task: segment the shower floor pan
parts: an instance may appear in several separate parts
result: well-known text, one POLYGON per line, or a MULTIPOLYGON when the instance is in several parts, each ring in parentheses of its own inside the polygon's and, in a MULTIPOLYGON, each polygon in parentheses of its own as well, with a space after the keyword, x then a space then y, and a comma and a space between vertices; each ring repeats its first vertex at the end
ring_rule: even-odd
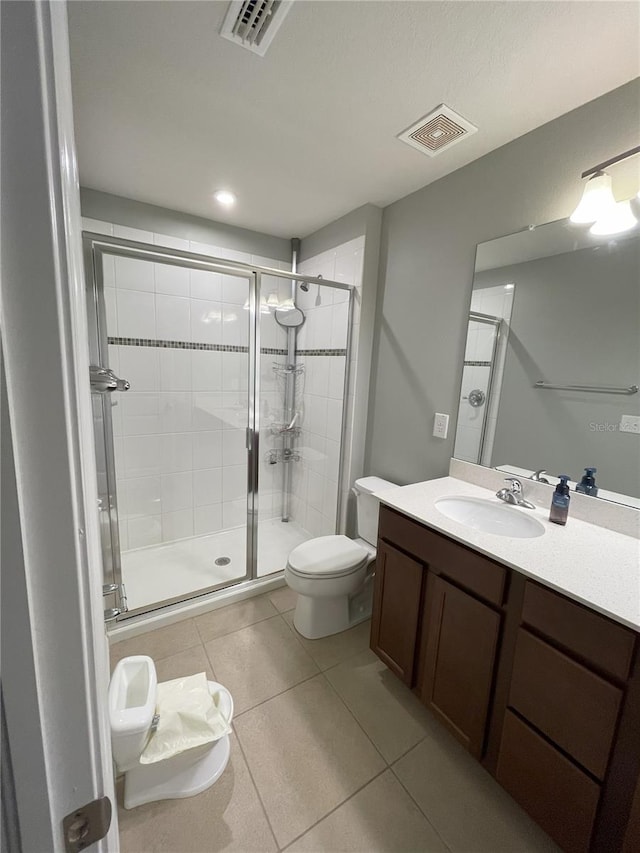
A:
MULTIPOLYGON (((246 529, 241 527, 182 540, 122 552, 122 577, 126 587, 129 610, 135 610, 180 597, 186 598, 212 586, 232 582, 244 578, 246 571, 246 529)), ((300 543, 313 537, 296 522, 283 523, 278 519, 261 521, 258 526, 258 576, 262 577, 284 569, 289 552, 300 543)))

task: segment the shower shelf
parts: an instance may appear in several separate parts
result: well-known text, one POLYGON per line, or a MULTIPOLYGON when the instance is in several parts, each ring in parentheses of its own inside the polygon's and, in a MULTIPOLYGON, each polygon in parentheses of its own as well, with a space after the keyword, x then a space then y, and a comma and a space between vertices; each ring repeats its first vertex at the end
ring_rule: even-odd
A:
POLYGON ((295 438, 300 436, 302 432, 302 428, 297 426, 291 427, 284 423, 271 423, 269 429, 271 435, 281 437, 284 435, 288 435, 295 438))
POLYGON ((279 375, 301 375, 304 371, 304 364, 285 364, 274 362, 273 365, 273 371, 279 375))
POLYGON ((288 463, 291 462, 297 462, 301 461, 302 457, 300 453, 295 451, 272 449, 265 454, 265 461, 269 464, 276 464, 280 462, 288 463))

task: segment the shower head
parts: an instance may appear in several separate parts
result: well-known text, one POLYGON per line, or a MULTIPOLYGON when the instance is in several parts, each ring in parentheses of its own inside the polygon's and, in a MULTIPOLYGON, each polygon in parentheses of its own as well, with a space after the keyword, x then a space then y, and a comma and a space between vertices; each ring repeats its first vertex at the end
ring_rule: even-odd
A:
POLYGON ((305 293, 309 291, 309 283, 307 282, 301 282, 299 285, 301 291, 305 292, 305 293))

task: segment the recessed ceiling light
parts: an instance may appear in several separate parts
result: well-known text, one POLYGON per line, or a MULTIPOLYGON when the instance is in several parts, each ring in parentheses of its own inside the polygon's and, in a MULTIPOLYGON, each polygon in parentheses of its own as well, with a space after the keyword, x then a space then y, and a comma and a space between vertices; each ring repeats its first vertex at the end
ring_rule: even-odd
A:
POLYGON ((236 200, 236 196, 231 192, 227 190, 219 190, 214 193, 214 199, 220 204, 226 207, 229 207, 235 204, 236 200))

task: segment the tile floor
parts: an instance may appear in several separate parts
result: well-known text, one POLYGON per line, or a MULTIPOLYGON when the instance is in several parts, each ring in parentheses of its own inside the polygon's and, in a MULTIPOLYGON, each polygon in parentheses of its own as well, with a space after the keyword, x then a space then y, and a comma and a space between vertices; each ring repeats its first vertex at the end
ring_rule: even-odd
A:
POLYGON ((324 640, 308 641, 296 634, 292 624, 295 595, 287 587, 111 646, 113 663, 131 653, 150 654, 156 662, 159 681, 203 671, 231 689, 236 707, 230 764, 216 786, 195 797, 146 805, 130 811, 119 810, 122 853, 204 853, 210 851, 329 853, 333 851, 455 853, 536 853, 558 849, 368 649, 369 623, 324 640))

